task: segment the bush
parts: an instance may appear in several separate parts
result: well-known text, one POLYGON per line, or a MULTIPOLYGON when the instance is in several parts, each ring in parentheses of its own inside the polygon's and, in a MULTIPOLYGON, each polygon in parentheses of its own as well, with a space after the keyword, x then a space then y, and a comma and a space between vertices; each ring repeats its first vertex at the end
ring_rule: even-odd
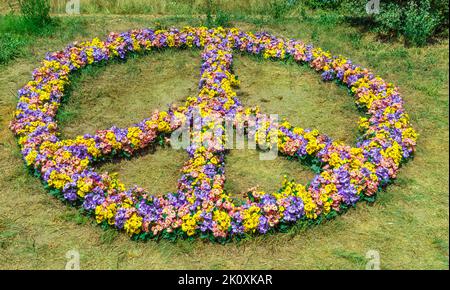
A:
POLYGON ((408 43, 416 45, 424 45, 431 37, 442 36, 448 37, 449 14, 449 2, 446 0, 384 0, 380 1, 380 13, 376 14, 368 15, 365 10, 365 6, 368 0, 341 0, 339 11, 345 15, 348 22, 355 25, 361 26, 366 29, 374 31, 385 37, 394 37, 403 35, 408 43))
POLYGON ((405 37, 406 41, 415 45, 423 45, 432 37, 439 22, 437 16, 431 12, 430 2, 427 0, 420 2, 420 5, 413 1, 409 1, 405 6, 401 6, 398 4, 390 3, 381 7, 381 13, 375 16, 376 26, 375 30, 381 34, 389 36, 397 36, 401 34, 405 37))
POLYGON ((449 21, 449 4, 448 0, 435 0, 431 2, 431 10, 437 17, 438 23, 435 32, 439 34, 446 34, 447 37, 448 35, 449 21))
POLYGON ((44 26, 38 26, 26 19, 21 15, 16 15, 11 13, 4 15, 0 15, 0 33, 4 32, 5 33, 19 34, 25 37, 34 36, 40 36, 49 35, 53 33, 60 23, 60 19, 52 19, 52 21, 44 26))
POLYGON ((210 27, 216 27, 220 26, 223 27, 227 27, 231 26, 230 17, 229 18, 229 13, 227 13, 218 8, 216 9, 213 8, 218 6, 214 5, 213 0, 207 0, 206 5, 206 21, 205 26, 210 27))
POLYGON ((383 7, 380 14, 376 15, 375 17, 377 24, 375 31, 379 33, 390 37, 397 36, 401 33, 400 29, 402 26, 402 20, 403 16, 402 9, 399 5, 393 3, 389 3, 386 7, 383 7))
POLYGON ((229 14, 221 10, 218 10, 215 17, 214 22, 214 26, 229 27, 231 26, 230 17, 229 19, 229 14))
POLYGON ((20 9, 23 17, 28 22, 38 27, 43 27, 51 22, 50 11, 50 0, 19 0, 20 9))
POLYGON ((293 3, 292 1, 280 0, 273 0, 269 3, 268 7, 268 11, 271 17, 275 20, 279 20, 285 17, 290 8, 293 3))
POLYGON ((430 5, 429 1, 422 1, 420 5, 418 5, 411 1, 405 11, 405 19, 403 27, 403 33, 406 39, 411 43, 417 45, 425 45, 428 40, 433 34, 438 24, 438 18, 430 12, 430 5))

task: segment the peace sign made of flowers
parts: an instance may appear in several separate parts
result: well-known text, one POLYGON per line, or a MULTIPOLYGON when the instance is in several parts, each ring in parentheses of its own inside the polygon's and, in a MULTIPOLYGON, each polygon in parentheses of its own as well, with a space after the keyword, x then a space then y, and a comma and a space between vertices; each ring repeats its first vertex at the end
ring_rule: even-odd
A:
POLYGON ((200 237, 218 241, 237 239, 256 233, 263 234, 277 230, 283 231, 300 222, 313 224, 333 217, 362 200, 372 200, 381 189, 395 178, 400 165, 413 155, 418 135, 411 126, 397 88, 341 56, 333 56, 328 52, 296 40, 288 40, 265 33, 248 33, 237 29, 184 27, 181 31, 177 29, 161 30, 141 29, 118 34, 112 32, 105 41, 96 39, 71 45, 62 51, 48 54, 40 67, 33 72, 33 80, 19 90, 19 101, 10 126, 17 137, 26 165, 41 179, 52 194, 82 209, 100 224, 124 230, 135 239, 146 239, 160 237, 172 239, 200 237), (263 123, 256 130, 277 135, 277 151, 281 154, 300 161, 308 161, 316 167, 318 173, 307 186, 285 179, 280 189, 272 194, 251 190, 243 200, 234 199, 224 189, 225 176, 224 157, 227 152, 222 139, 200 131, 201 142, 191 144, 187 149, 190 157, 182 168, 177 191, 163 195, 152 195, 137 186, 127 190, 114 174, 95 172, 93 167, 96 162, 116 156, 130 156, 153 143, 163 140, 185 123, 190 113, 197 109, 201 118, 228 117, 245 122, 262 114, 256 109, 243 108, 233 88, 239 83, 232 71, 232 50, 260 55, 269 59, 292 59, 300 64, 306 64, 320 73, 325 81, 333 80, 348 87, 358 107, 365 110, 365 116, 360 118, 359 125, 361 132, 355 148, 335 141, 315 130, 304 130, 285 121, 279 124, 263 123), (200 85, 197 97, 188 97, 185 106, 172 106, 166 111, 156 111, 150 117, 128 128, 115 127, 67 140, 60 140, 55 118, 71 73, 93 64, 115 59, 125 59, 127 55, 167 47, 188 48, 203 48, 200 85))

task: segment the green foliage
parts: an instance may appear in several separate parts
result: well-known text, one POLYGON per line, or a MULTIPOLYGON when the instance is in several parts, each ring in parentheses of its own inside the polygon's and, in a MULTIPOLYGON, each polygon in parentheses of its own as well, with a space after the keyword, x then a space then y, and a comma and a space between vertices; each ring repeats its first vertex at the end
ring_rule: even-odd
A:
POLYGON ((284 19, 287 14, 290 11, 296 6, 298 1, 296 0, 273 0, 269 2, 267 9, 267 13, 273 20, 277 20, 278 21, 284 19))
POLYGON ((334 13, 322 13, 324 14, 320 14, 320 15, 317 21, 318 21, 318 23, 323 25, 326 26, 334 26, 338 24, 342 19, 341 15, 334 13))
POLYGON ((13 59, 21 55, 23 51, 23 47, 25 46, 27 42, 26 41, 22 36, 9 33, 3 33, 5 34, 0 34, 0 64, 4 64, 13 59))
POLYGON ((67 211, 60 216, 61 219, 67 222, 71 222, 76 224, 79 225, 86 224, 90 221, 89 217, 88 217, 79 211, 67 211))
POLYGON ((449 19, 449 4, 448 0, 435 0, 430 3, 431 5, 432 12, 435 14, 438 21, 438 24, 435 32, 438 34, 444 35, 448 37, 449 19))
POLYGON ((209 27, 213 26, 213 1, 211 0, 207 0, 206 3, 206 26, 209 27))
POLYGON ((219 27, 217 26, 226 27, 230 27, 231 25, 229 13, 227 13, 223 11, 219 8, 214 8, 218 6, 214 4, 213 0, 207 0, 206 5, 206 21, 205 25, 208 27, 219 27))
POLYGON ((215 25, 217 26, 226 27, 230 27, 231 25, 230 18, 229 14, 221 10, 218 10, 216 14, 215 21, 215 25))
POLYGON ((398 36, 399 32, 399 29, 402 25, 402 12, 401 8, 398 4, 390 3, 385 7, 381 13, 376 16, 376 20, 379 25, 375 27, 375 31, 383 35, 391 36, 398 36))
POLYGON ((406 42, 413 45, 420 46, 425 45, 432 37, 448 35, 448 10, 449 5, 447 1, 437 0, 426 0, 422 1, 416 0, 391 0, 381 1, 380 6, 380 13, 371 15, 367 15, 365 8, 367 1, 363 0, 343 0, 339 11, 348 16, 348 20, 354 24, 364 27, 368 30, 374 31, 384 38, 393 38, 403 36, 406 42))
POLYGON ((269 7, 268 11, 271 17, 275 20, 279 20, 283 18, 288 11, 289 7, 288 1, 283 1, 285 0, 280 1, 274 0, 269 3, 269 7))
POLYGON ((40 35, 38 36, 48 35, 52 34, 59 23, 58 21, 52 21, 43 26, 36 25, 36 24, 23 15, 8 14, 6 15, 0 15, 0 33, 9 33, 18 34, 23 36, 26 35, 40 35))
POLYGON ((37 26, 35 25, 24 17, 19 15, 8 14, 6 15, 0 15, 0 64, 4 64, 17 57, 22 55, 25 47, 34 41, 39 37, 44 37, 52 35, 60 37, 61 39, 69 41, 77 34, 83 33, 86 23, 84 19, 78 18, 69 18, 54 19, 48 24, 42 27, 37 26))
POLYGON ((381 13, 375 17, 377 27, 374 29, 381 34, 392 37, 396 36, 403 35, 408 43, 420 46, 426 44, 428 40, 432 37, 439 23, 438 17, 431 9, 430 0, 422 1, 418 4, 414 1, 410 1, 406 4, 401 4, 389 3, 386 5, 381 7, 381 13))
POLYGON ((341 4, 342 0, 306 0, 304 4, 306 4, 304 5, 313 9, 323 9, 338 8, 341 4))
POLYGON ((362 255, 360 253, 339 249, 333 251, 334 256, 344 259, 351 263, 355 268, 363 269, 365 264, 367 263, 367 259, 362 255))
POLYGON ((420 46, 425 45, 427 41, 433 34, 438 24, 438 18, 430 12, 430 4, 428 0, 427 1, 423 1, 418 5, 411 1, 405 11, 405 19, 403 27, 403 33, 408 42, 420 46))
POLYGON ((51 22, 50 11, 50 0, 19 0, 20 9, 23 16, 25 20, 34 25, 38 27, 43 27, 51 22))
MULTIPOLYGON (((100 236, 100 243, 103 244, 108 245, 112 244, 117 237, 119 232, 113 229, 109 228, 103 231, 100 236)), ((142 233, 145 234, 149 234, 147 233, 142 233)))

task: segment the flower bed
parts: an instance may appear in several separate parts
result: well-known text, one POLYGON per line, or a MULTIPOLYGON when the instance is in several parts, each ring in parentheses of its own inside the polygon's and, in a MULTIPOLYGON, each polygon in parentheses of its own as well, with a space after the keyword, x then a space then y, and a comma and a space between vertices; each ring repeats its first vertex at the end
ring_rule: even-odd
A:
MULTIPOLYGON (((284 230, 298 222, 316 223, 333 217, 362 200, 372 200, 381 189, 395 178, 401 163, 411 157, 415 149, 417 135, 411 127, 397 88, 345 58, 333 56, 328 52, 296 40, 278 38, 266 33, 251 34, 237 29, 213 29, 188 27, 183 29, 157 30, 145 29, 116 34, 112 32, 104 42, 98 39, 74 44, 61 51, 48 54, 40 67, 33 72, 33 79, 19 91, 19 101, 10 127, 17 137, 26 165, 41 178, 52 194, 82 209, 100 224, 124 230, 135 239, 162 237, 170 239, 200 237, 220 241, 242 238, 250 234, 284 230), (361 135, 355 148, 335 141, 315 130, 306 130, 292 125, 287 121, 277 124, 264 124, 256 129, 277 134, 279 154, 301 161, 308 161, 318 173, 307 187, 286 179, 279 190, 273 194, 252 190, 244 200, 239 202, 231 198, 229 193, 224 191, 226 151, 223 138, 217 138, 203 130, 196 138, 201 141, 188 147, 189 160, 184 164, 177 191, 163 195, 153 195, 136 186, 127 190, 114 174, 94 172, 94 163, 116 156, 129 156, 153 143, 161 141, 184 123, 194 110, 198 110, 202 118, 218 117, 244 121, 261 114, 257 109, 243 108, 233 88, 239 83, 232 71, 233 51, 255 54, 270 59, 291 59, 319 71, 325 81, 333 80, 348 87, 358 106, 367 114, 359 120, 361 135), (142 53, 167 47, 184 48, 203 48, 201 72, 198 96, 188 98, 183 107, 172 106, 166 111, 156 111, 147 119, 127 128, 113 128, 67 140, 59 139, 55 117, 69 82, 69 75, 87 66, 117 59, 125 59, 130 53, 142 53)), ((219 125, 213 129, 223 132, 224 128, 219 125)))

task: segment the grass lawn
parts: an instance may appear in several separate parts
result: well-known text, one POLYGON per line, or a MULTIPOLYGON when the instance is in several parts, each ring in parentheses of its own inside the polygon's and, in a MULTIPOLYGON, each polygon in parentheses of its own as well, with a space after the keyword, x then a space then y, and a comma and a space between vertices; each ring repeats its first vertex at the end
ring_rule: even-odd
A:
MULTIPOLYGON (((72 41, 104 36, 111 31, 122 31, 141 27, 201 25, 199 18, 140 16, 127 17, 110 15, 102 17, 60 17, 60 27, 47 34, 31 37, 23 42, 23 51, 13 60, 0 67, 0 269, 15 268, 63 269, 67 261, 66 252, 73 249, 80 251, 82 269, 302 269, 364 269, 367 261, 366 254, 370 249, 380 251, 382 269, 448 269, 449 211, 449 129, 448 118, 449 86, 448 39, 422 48, 406 47, 401 42, 381 43, 374 36, 340 22, 338 17, 310 17, 303 19, 291 19, 278 23, 243 20, 233 22, 234 26, 251 31, 266 30, 277 35, 309 41, 318 46, 346 56, 399 86, 413 125, 420 135, 415 157, 402 168, 395 183, 380 195, 373 205, 360 203, 357 208, 334 220, 307 230, 293 230, 289 233, 261 236, 242 242, 223 245, 199 241, 180 241, 173 243, 166 241, 132 242, 125 234, 110 230, 102 230, 95 222, 48 195, 39 180, 27 173, 14 138, 8 127, 16 102, 16 91, 27 82, 33 69, 37 67, 47 51, 59 50, 72 41)), ((172 102, 181 103, 187 96, 196 94, 200 65, 200 51, 170 50, 130 59, 125 63, 87 69, 74 78, 68 101, 59 112, 60 131, 64 137, 71 137, 116 125, 125 126, 141 120, 155 109, 162 109, 172 102)), ((253 57, 234 55, 234 69, 242 83, 237 93, 245 106, 259 105, 266 113, 277 114, 304 128, 316 128, 334 138, 352 144, 356 142, 358 112, 347 92, 332 83, 323 83, 313 70, 293 64, 260 60, 253 57)), ((276 190, 284 173, 304 184, 314 175, 309 169, 280 157, 273 161, 259 161, 257 152, 250 150, 235 150, 227 158, 227 189, 238 193, 256 185, 265 190, 276 190)), ((180 167, 187 157, 186 152, 159 148, 154 152, 141 157, 102 165, 99 171, 117 172, 126 185, 138 184, 157 194, 175 189, 180 167)))

